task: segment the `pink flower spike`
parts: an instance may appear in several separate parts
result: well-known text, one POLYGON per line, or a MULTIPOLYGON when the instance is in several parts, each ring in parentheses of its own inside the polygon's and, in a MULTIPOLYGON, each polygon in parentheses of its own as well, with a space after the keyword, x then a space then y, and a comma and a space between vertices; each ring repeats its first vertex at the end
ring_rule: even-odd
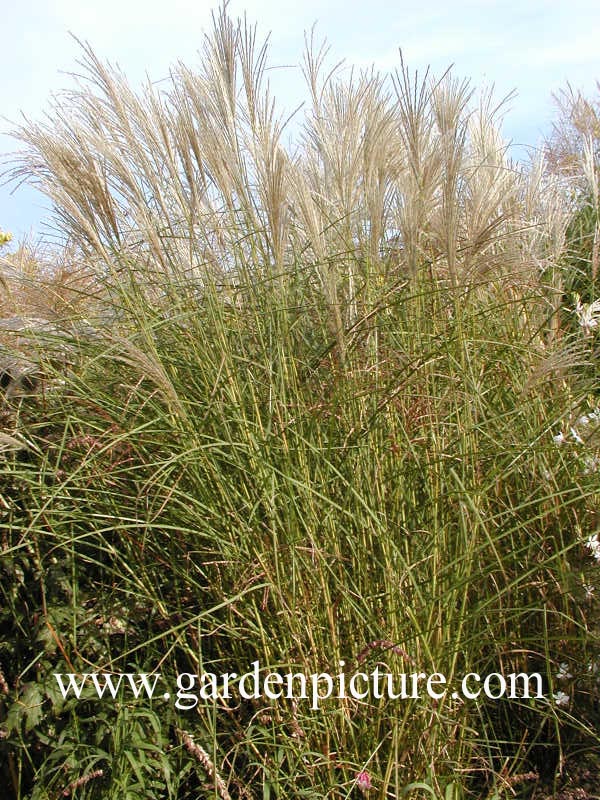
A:
POLYGON ((372 784, 370 775, 367 771, 363 770, 357 774, 356 779, 356 784, 362 793, 366 793, 372 788, 372 784))

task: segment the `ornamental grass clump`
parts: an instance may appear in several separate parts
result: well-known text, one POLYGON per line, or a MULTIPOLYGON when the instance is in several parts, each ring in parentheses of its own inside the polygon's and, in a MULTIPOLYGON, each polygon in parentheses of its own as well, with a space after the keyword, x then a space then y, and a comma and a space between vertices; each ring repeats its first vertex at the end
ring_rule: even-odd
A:
POLYGON ((584 754, 598 746, 594 677, 586 668, 600 657, 595 596, 599 568, 581 543, 597 528, 598 472, 579 468, 578 442, 552 440, 595 406, 586 373, 594 338, 557 325, 566 224, 559 188, 537 164, 526 170, 509 162, 489 97, 477 102, 469 85, 451 76, 414 78, 402 62, 392 78, 327 70, 327 53, 309 41, 304 67, 310 99, 294 148, 283 145, 285 116, 278 114, 266 84, 267 52, 247 23, 234 23, 222 8, 206 41, 198 71, 176 64, 168 81, 137 90, 84 45, 84 72, 76 88, 58 99, 47 122, 27 122, 16 133, 25 148, 11 174, 35 182, 54 203, 56 224, 95 279, 89 302, 103 305, 86 335, 72 337, 69 366, 53 374, 62 387, 11 407, 12 423, 33 445, 29 452, 3 455, 0 520, 2 582, 0 663, 8 691, 0 697, 1 770, 12 797, 46 799, 75 784, 80 798, 163 797, 344 798, 360 792, 383 798, 424 789, 435 796, 502 796, 506 788, 554 778, 574 749, 584 754), (202 697, 190 712, 174 707, 177 674, 247 673, 254 661, 266 673, 337 674, 341 671, 443 674, 454 689, 466 673, 540 673, 545 697, 332 697, 315 708, 304 698, 202 697), (166 682, 153 699, 63 698, 52 674, 96 672, 160 673, 166 682), (568 662, 569 683, 555 676, 568 662))

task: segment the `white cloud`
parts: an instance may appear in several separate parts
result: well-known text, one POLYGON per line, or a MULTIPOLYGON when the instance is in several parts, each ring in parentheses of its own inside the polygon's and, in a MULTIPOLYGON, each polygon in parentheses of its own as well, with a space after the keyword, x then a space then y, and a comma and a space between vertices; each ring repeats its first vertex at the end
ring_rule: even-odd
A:
POLYGON ((567 68, 577 65, 584 65, 591 73, 594 67, 598 70, 600 50, 600 26, 597 29, 580 33, 573 37, 561 37, 561 40, 544 43, 533 42, 531 47, 521 53, 520 64, 538 68, 559 67, 567 68))

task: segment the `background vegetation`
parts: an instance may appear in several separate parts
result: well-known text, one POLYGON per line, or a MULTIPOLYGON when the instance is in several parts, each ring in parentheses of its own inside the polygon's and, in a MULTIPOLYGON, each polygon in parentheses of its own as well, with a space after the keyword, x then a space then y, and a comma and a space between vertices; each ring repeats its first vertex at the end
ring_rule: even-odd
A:
MULTIPOLYGON (((52 200, 64 247, 45 258, 22 249, 3 258, 5 317, 19 316, 22 325, 1 331, 4 356, 0 489, 0 773, 9 798, 351 798, 529 796, 562 781, 593 797, 598 775, 598 595, 599 425, 596 372, 598 197, 598 135, 576 139, 567 175, 558 133, 544 157, 526 168, 510 162, 498 132, 498 108, 451 75, 413 77, 404 64, 390 77, 329 70, 326 50, 308 41, 304 68, 312 102, 290 147, 266 83, 267 52, 247 23, 234 23, 222 8, 205 43, 200 71, 174 66, 169 83, 137 90, 83 45, 83 74, 76 89, 56 100, 45 122, 31 122, 15 131, 24 148, 9 176, 35 182, 52 200), (469 672, 541 672, 547 700, 329 700, 318 713, 301 701, 204 702, 192 712, 178 712, 163 700, 62 700, 54 672, 245 672, 256 658, 265 670, 337 673, 339 661, 402 672, 442 672, 452 681, 469 672)), ((572 124, 570 100, 560 120, 572 124)))

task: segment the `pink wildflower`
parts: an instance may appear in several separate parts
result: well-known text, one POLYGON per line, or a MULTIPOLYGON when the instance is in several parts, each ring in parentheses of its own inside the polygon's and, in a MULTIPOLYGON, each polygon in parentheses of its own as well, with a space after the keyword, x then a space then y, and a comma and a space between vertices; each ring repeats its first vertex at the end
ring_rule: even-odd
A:
POLYGON ((362 793, 366 793, 372 788, 372 784, 370 775, 367 771, 363 770, 357 774, 356 779, 356 784, 362 793))

